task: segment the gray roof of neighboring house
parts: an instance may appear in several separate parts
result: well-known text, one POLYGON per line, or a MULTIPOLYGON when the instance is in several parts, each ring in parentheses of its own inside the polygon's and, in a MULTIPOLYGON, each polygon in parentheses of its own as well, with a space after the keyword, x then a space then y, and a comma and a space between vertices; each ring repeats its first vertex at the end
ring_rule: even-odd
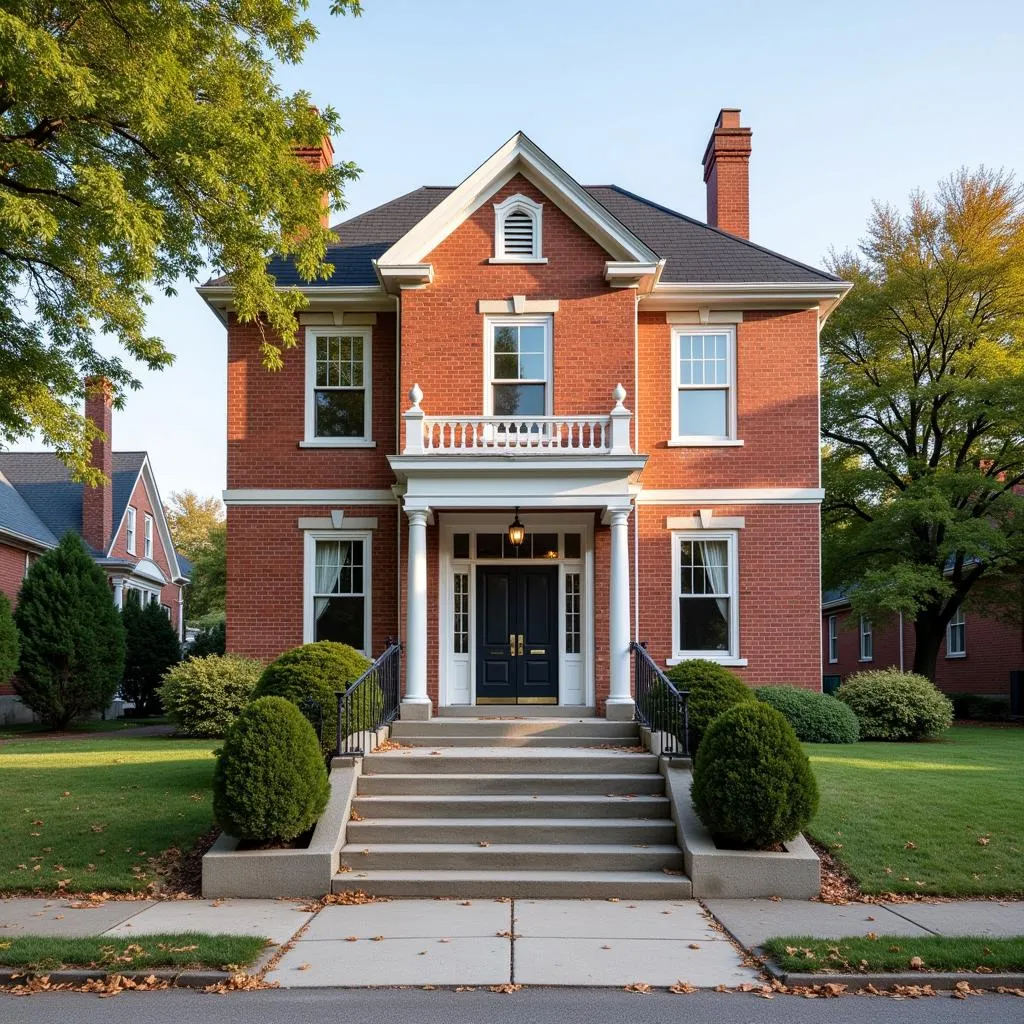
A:
POLYGON ((193 563, 183 555, 177 552, 177 560, 180 573, 181 576, 186 578, 191 579, 193 572, 193 563))
MULTIPOLYGON (((82 527, 83 485, 72 480, 65 464, 53 452, 0 452, 0 473, 14 488, 24 504, 51 535, 46 543, 53 543, 69 531, 81 534, 82 527)), ((112 479, 113 529, 117 529, 146 457, 146 452, 113 452, 112 457, 112 479)), ((0 500, 0 527, 6 524, 5 506, 0 500)))
POLYGON ((10 481, 0 471, 0 529, 34 541, 45 546, 56 545, 57 539, 48 527, 43 523, 10 481))
MULTIPOLYGON (((838 281, 834 276, 717 229, 638 196, 618 186, 588 186, 585 190, 626 228, 667 261, 661 280, 667 283, 788 283, 838 281)), ((268 270, 282 286, 372 286, 378 282, 372 263, 454 190, 453 186, 425 186, 341 223, 333 228, 342 241, 328 248, 327 258, 336 268, 328 280, 304 283, 291 260, 275 257, 268 263, 268 270)), ((227 278, 220 277, 207 282, 212 285, 227 283, 227 278)))

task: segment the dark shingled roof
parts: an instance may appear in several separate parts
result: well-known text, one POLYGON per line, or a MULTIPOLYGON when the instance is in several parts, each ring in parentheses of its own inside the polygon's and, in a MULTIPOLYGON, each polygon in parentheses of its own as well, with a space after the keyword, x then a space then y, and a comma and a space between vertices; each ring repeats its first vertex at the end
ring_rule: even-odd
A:
MULTIPOLYGON (((24 503, 51 534, 50 544, 69 531, 80 534, 82 529, 83 485, 71 480, 69 470, 54 452, 2 452, 0 456, 0 473, 17 491, 24 503)), ((114 452, 112 456, 112 478, 113 528, 117 529, 146 456, 146 452, 114 452)), ((0 525, 6 525, 4 506, 0 503, 0 525)))
POLYGON ((10 481, 0 471, 0 529, 31 539, 45 546, 56 545, 57 538, 38 517, 10 481))
MULTIPOLYGON (((585 190, 624 226, 667 262, 661 280, 667 283, 789 283, 839 281, 834 276, 707 225, 615 186, 588 186, 585 190)), ((333 227, 342 242, 329 248, 327 256, 335 271, 327 281, 302 282, 292 261, 274 257, 267 268, 281 286, 371 286, 378 282, 372 263, 452 192, 453 186, 425 186, 333 227)), ((212 285, 228 283, 224 276, 207 282, 212 285)))

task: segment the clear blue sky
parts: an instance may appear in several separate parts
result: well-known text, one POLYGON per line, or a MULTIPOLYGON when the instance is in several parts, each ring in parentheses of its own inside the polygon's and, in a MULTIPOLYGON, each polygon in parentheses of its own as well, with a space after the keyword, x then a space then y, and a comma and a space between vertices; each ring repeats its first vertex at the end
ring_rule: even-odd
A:
MULTIPOLYGON (((722 106, 738 106, 754 134, 751 167, 751 235, 756 242, 818 266, 830 248, 853 247, 862 234, 873 198, 901 204, 915 187, 928 190, 958 166, 983 164, 1023 171, 1024 6, 1013 0, 896 0, 849 3, 652 0, 635 4, 600 0, 519 0, 516 4, 463 0, 366 0, 362 19, 329 18, 327 0, 313 0, 310 13, 321 32, 301 67, 280 70, 285 89, 308 88, 317 103, 337 108, 346 132, 334 140, 337 158, 355 160, 364 173, 348 191, 348 215, 362 212, 422 184, 456 184, 520 128, 583 184, 616 184, 703 220, 705 201, 700 162, 714 118, 722 106)), ((171 370, 143 375, 144 387, 114 419, 114 447, 149 449, 163 494, 183 488, 219 495, 225 479, 225 336, 221 326, 186 283, 176 298, 154 300, 150 323, 178 356, 171 370)))

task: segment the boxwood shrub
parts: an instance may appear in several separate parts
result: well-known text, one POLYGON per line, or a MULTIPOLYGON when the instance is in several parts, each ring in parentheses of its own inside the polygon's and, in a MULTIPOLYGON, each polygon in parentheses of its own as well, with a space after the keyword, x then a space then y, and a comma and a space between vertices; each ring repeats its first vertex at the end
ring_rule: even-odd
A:
POLYGON ((212 655, 190 659, 175 666, 165 674, 158 693, 166 713, 182 735, 203 738, 222 738, 243 709, 250 701, 263 669, 262 662, 234 655, 219 656, 212 655))
POLYGON ((756 702, 756 698, 753 691, 736 675, 717 663, 702 659, 686 660, 670 669, 666 674, 678 689, 689 691, 688 701, 691 751, 696 751, 704 735, 714 718, 735 704, 756 702))
MULTIPOLYGON (((320 705, 323 717, 320 741, 325 754, 335 749, 337 730, 337 704, 336 691, 344 691, 368 669, 372 663, 348 645, 327 641, 321 641, 304 645, 285 652, 265 667, 254 693, 254 697, 279 696, 301 706, 304 700, 313 700, 320 705)), ((375 686, 366 691, 346 728, 349 733, 370 727, 383 698, 380 689, 375 686)))
POLYGON ((789 686, 766 686, 755 689, 755 694, 759 700, 773 707, 784 715, 801 741, 816 743, 855 743, 859 737, 859 724, 856 716, 850 707, 833 697, 820 692, 789 686))
POLYGON ((835 695, 853 710, 858 719, 862 738, 868 740, 918 740, 938 735, 950 727, 953 720, 952 704, 926 677, 893 669, 881 669, 854 674, 842 685, 835 695))
POLYGON ((721 847, 764 849, 793 838, 809 823, 818 806, 818 789, 812 769, 792 727, 781 712, 756 700, 734 705, 711 722, 698 751, 693 770, 692 798, 695 810, 721 847))
POLYGON ((303 834, 317 821, 326 806, 329 794, 329 781, 323 757, 313 727, 293 703, 280 697, 266 697, 255 700, 244 709, 228 731, 214 771, 214 816, 224 831, 240 840, 261 843, 289 841, 303 834))

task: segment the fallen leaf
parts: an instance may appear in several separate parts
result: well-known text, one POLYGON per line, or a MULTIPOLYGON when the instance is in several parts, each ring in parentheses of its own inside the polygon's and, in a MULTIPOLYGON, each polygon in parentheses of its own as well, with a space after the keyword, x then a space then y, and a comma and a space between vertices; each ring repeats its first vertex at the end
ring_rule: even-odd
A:
POLYGON ((523 988, 521 984, 505 983, 503 984, 489 986, 489 990, 494 993, 505 994, 511 994, 519 991, 523 988))
POLYGON ((649 984, 642 982, 638 982, 629 984, 624 987, 624 991, 642 994, 647 994, 651 992, 651 987, 649 984))
POLYGON ((909 965, 912 969, 919 970, 923 969, 924 965, 923 959, 919 956, 914 956, 909 960, 909 965))
POLYGON ((909 850, 913 850, 918 848, 916 843, 911 841, 907 841, 904 845, 904 849, 909 850))
POLYGON ((353 935, 346 937, 346 941, 350 942, 354 942, 358 941, 358 937, 353 935))
POLYGON ((478 846, 481 847, 488 847, 492 844, 488 841, 484 840, 478 842, 478 846))
POLYGON ((697 943, 690 943, 688 948, 695 950, 699 949, 701 948, 699 944, 697 943))
POLYGON ((989 845, 990 841, 988 837, 982 836, 977 839, 978 845, 985 846, 989 845))
POLYGON ((298 965, 296 969, 300 971, 306 971, 310 969, 312 965, 307 962, 302 964, 298 965))
POLYGON ((698 991, 697 987, 685 981, 679 980, 674 984, 668 987, 668 991, 673 994, 691 994, 698 991))
POLYGON ((372 941, 376 942, 380 942, 384 940, 384 936, 380 935, 379 935, 372 937, 372 941))

